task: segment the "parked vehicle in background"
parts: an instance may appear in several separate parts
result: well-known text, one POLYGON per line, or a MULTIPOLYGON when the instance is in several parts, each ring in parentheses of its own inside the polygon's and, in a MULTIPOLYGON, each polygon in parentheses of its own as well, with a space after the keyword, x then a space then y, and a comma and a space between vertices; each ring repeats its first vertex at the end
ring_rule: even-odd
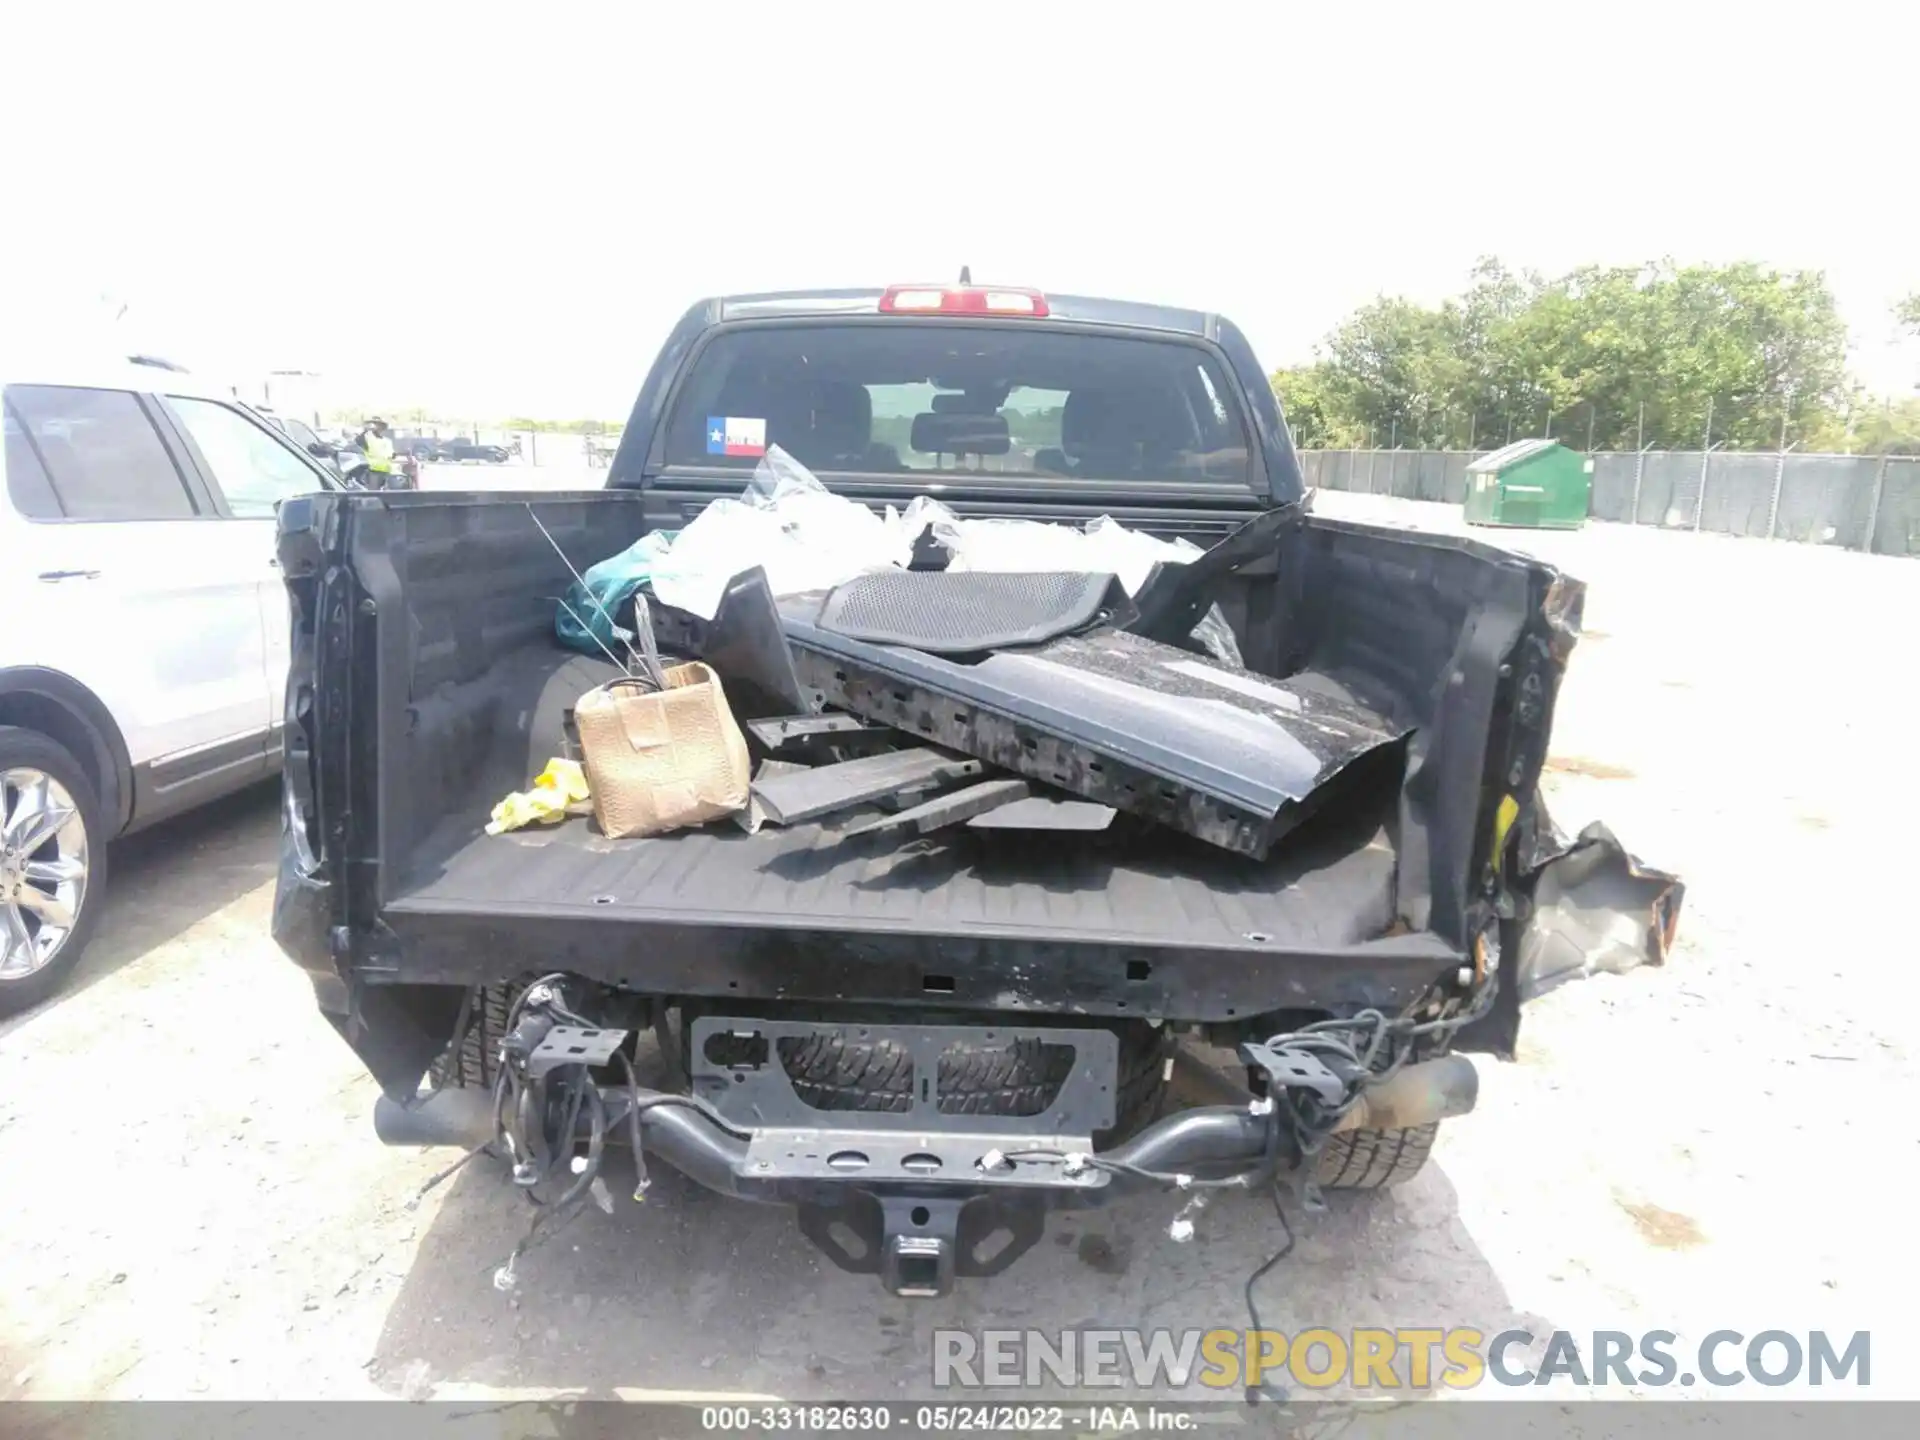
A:
POLYGON ((294 417, 284 417, 264 408, 256 412, 278 429, 291 441, 309 454, 334 469, 337 474, 344 474, 347 467, 343 462, 342 452, 351 448, 324 438, 311 427, 294 417))
POLYGON ((511 458, 511 452, 503 446, 481 443, 461 437, 455 437, 443 443, 444 453, 442 457, 449 461, 462 463, 472 461, 491 463, 504 463, 511 458))
POLYGON ((290 430, 175 368, 114 362, 93 367, 29 366, 4 370, 4 475, 0 477, 0 800, 0 1014, 17 1010, 50 994, 78 960, 101 913, 112 839, 278 773, 290 619, 274 549, 275 512, 281 500, 339 486, 338 476, 290 438, 290 430))
POLYGON ((410 436, 397 438, 395 442, 396 453, 409 456, 422 463, 444 462, 452 458, 448 450, 448 442, 432 436, 410 436))

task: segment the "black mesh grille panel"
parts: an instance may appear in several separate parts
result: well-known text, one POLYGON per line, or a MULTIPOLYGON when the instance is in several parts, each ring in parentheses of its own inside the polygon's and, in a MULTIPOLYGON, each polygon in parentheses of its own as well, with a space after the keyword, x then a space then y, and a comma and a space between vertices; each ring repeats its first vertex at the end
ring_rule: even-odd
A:
POLYGON ((1036 644, 1080 630, 1129 607, 1123 587, 1109 574, 908 572, 894 570, 865 575, 837 587, 826 600, 819 622, 823 629, 872 643, 900 645, 935 653, 973 653, 1006 647, 1036 644))

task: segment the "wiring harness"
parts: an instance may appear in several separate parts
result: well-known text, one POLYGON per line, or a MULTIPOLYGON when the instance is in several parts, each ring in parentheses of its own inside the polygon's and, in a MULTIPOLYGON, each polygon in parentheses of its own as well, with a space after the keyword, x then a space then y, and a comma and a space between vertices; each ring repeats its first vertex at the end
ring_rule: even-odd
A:
MULTIPOLYGON (((544 1232, 592 1193, 609 1212, 613 1203, 599 1182, 609 1130, 626 1122, 636 1171, 635 1202, 644 1202, 648 1184, 641 1116, 654 1107, 672 1105, 693 1109, 726 1133, 750 1138, 707 1103, 689 1095, 643 1089, 625 1045, 631 1031, 596 1027, 568 999, 569 976, 551 973, 525 986, 509 1008, 492 1090, 493 1138, 426 1182, 413 1203, 483 1152, 501 1153, 512 1165, 512 1177, 535 1209, 527 1229, 493 1278, 499 1290, 515 1289, 517 1263, 544 1232), (625 1113, 610 1110, 592 1071, 616 1065, 626 1081, 625 1113), (541 1195, 558 1176, 566 1181, 557 1195, 541 1195)), ((1192 1237, 1191 1213, 1203 1206, 1205 1191, 1269 1187, 1284 1237, 1282 1246, 1247 1276, 1244 1292, 1252 1330, 1262 1329, 1254 1287, 1290 1254, 1295 1242, 1280 1195, 1282 1150, 1291 1155, 1295 1196, 1308 1212, 1326 1208, 1313 1178, 1322 1152, 1371 1086, 1386 1080, 1418 1056, 1444 1053, 1456 1032, 1489 1014, 1497 994, 1497 968, 1483 963, 1471 974, 1474 984, 1466 993, 1433 991, 1394 1017, 1374 1007, 1241 1044, 1240 1059, 1264 1080, 1265 1093, 1250 1100, 1249 1113, 1266 1119, 1261 1157, 1238 1172, 1215 1176, 1153 1169, 1084 1152, 1035 1147, 989 1152, 981 1161, 988 1170, 1021 1162, 1058 1164, 1068 1176, 1095 1169, 1195 1193, 1170 1228, 1175 1240, 1192 1237)), ((1248 1387, 1247 1401, 1284 1398, 1284 1391, 1248 1387)))
MULTIPOLYGON (((1483 966, 1465 1005, 1449 1011, 1446 1001, 1424 1000, 1393 1020, 1371 1007, 1347 1018, 1315 1022, 1290 1033, 1272 1037, 1261 1045, 1242 1045, 1242 1057, 1267 1069, 1272 1119, 1267 1153, 1272 1156, 1282 1126, 1290 1134, 1296 1155, 1295 1190, 1304 1210, 1315 1211, 1326 1208, 1314 1178, 1320 1156, 1341 1120, 1362 1102, 1366 1088, 1393 1075, 1426 1045, 1444 1051, 1455 1033, 1490 1012, 1497 992, 1497 970, 1483 966), (1334 1094, 1321 1084, 1282 1084, 1273 1094, 1276 1065, 1287 1074, 1312 1073, 1309 1060, 1328 1072, 1339 1085, 1334 1094)), ((1283 1207, 1278 1173, 1267 1168, 1274 1210, 1282 1231, 1282 1244, 1248 1275, 1242 1290, 1252 1332, 1264 1330, 1256 1298, 1256 1285, 1290 1256, 1296 1240, 1283 1207)), ((1285 1400, 1285 1389, 1264 1383, 1245 1387, 1246 1403, 1285 1400)))
POLYGON ((1037 1147, 988 1153, 981 1163, 1028 1161, 1058 1163, 1069 1176, 1093 1169, 1161 1184, 1180 1191, 1255 1187, 1277 1176, 1283 1138, 1290 1140, 1299 1197, 1309 1211, 1325 1208, 1312 1177, 1318 1158, 1342 1121, 1364 1098, 1366 1089, 1393 1076, 1419 1053, 1443 1051, 1454 1033, 1490 1012, 1498 982, 1488 972, 1463 1003, 1429 995, 1395 1017, 1373 1008, 1241 1044, 1239 1054, 1251 1071, 1262 1072, 1267 1093, 1250 1101, 1251 1114, 1269 1117, 1262 1155, 1252 1166, 1226 1176, 1208 1177, 1186 1172, 1154 1170, 1084 1152, 1037 1147))
POLYGON ((642 1119, 646 1111, 667 1105, 693 1109, 730 1134, 742 1133, 704 1101, 691 1096, 642 1088, 626 1044, 630 1031, 600 1027, 582 1016, 567 997, 571 976, 550 973, 526 985, 510 1005, 497 1053, 492 1095, 493 1137, 429 1180, 416 1195, 415 1202, 482 1153, 494 1152, 509 1161, 513 1180, 535 1211, 524 1234, 493 1277, 497 1289, 513 1290, 518 1263, 544 1231, 574 1211, 590 1193, 610 1213, 613 1201, 601 1181, 609 1132, 625 1122, 635 1168, 634 1202, 643 1203, 649 1186, 642 1119), (616 1101, 612 1113, 593 1072, 602 1066, 617 1067, 626 1082, 624 1114, 616 1101), (556 1180, 565 1182, 557 1195, 551 1192, 556 1180))
MULTIPOLYGON (((1282 1245, 1248 1275, 1243 1290, 1251 1331, 1262 1331, 1255 1286, 1289 1256, 1296 1242, 1282 1202, 1279 1162, 1282 1138, 1291 1140, 1293 1190, 1303 1209, 1313 1213, 1326 1208, 1314 1178, 1319 1158, 1344 1118, 1362 1103, 1367 1088, 1391 1077, 1418 1054, 1444 1052, 1456 1032, 1489 1013, 1497 994, 1497 970, 1482 966, 1475 987, 1464 998, 1427 995, 1396 1017, 1372 1008, 1242 1044, 1238 1053, 1251 1070, 1263 1071, 1268 1093, 1251 1101, 1251 1113, 1268 1117, 1261 1159, 1251 1167, 1222 1177, 1202 1177, 1182 1172, 1159 1172, 1085 1153, 1032 1148, 1005 1152, 1004 1160, 1055 1161, 1069 1175, 1097 1169, 1160 1183, 1181 1192, 1268 1186, 1283 1235, 1282 1245)), ((1192 1213, 1204 1203, 1204 1193, 1194 1195, 1169 1227, 1176 1241, 1192 1237, 1192 1213)), ((1245 1402, 1285 1400, 1285 1390, 1265 1383, 1245 1389, 1245 1402)))

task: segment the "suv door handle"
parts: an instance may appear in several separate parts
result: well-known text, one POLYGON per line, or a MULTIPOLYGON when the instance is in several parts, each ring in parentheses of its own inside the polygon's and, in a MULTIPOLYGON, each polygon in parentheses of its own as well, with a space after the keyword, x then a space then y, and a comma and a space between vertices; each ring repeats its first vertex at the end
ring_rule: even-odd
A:
POLYGON ((98 579, 101 573, 96 570, 57 570, 38 573, 38 579, 45 582, 55 582, 71 579, 98 579))

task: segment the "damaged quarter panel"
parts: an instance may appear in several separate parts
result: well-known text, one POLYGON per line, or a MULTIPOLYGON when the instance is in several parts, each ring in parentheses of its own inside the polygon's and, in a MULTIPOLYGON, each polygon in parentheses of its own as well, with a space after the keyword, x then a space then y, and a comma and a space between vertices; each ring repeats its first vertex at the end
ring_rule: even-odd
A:
MULTIPOLYGON (((1643 964, 1663 964, 1673 943, 1685 887, 1674 875, 1642 864, 1600 823, 1591 824, 1570 842, 1559 832, 1536 793, 1526 823, 1514 826, 1521 813, 1513 796, 1503 796, 1496 811, 1494 865, 1513 865, 1512 885, 1529 901, 1514 963, 1514 990, 1519 1001, 1528 1001, 1568 980, 1599 972, 1622 973, 1643 964)), ((1578 638, 1584 595, 1579 583, 1557 575, 1549 583, 1539 611, 1539 624, 1530 628, 1522 648, 1536 659, 1520 668, 1515 704, 1518 734, 1533 724, 1543 703, 1550 721, 1553 694, 1578 638)), ((1545 757, 1523 741, 1509 763, 1510 771, 1523 768, 1535 784, 1545 757)))
POLYGON ((1458 1047, 1511 1055, 1522 1002, 1567 977, 1664 957, 1682 893, 1678 882, 1633 860, 1607 835, 1590 832, 1569 847, 1547 819, 1538 791, 1560 685, 1579 630, 1585 587, 1542 562, 1474 540, 1313 518, 1282 561, 1284 666, 1329 675, 1357 699, 1412 730, 1400 807, 1399 912, 1410 927, 1439 934, 1466 952, 1499 959, 1501 987, 1493 1012, 1459 1036, 1458 1047))
POLYGON ((1649 866, 1627 851, 1604 824, 1592 823, 1570 842, 1561 837, 1540 809, 1543 831, 1522 881, 1531 887, 1531 912, 1521 933, 1517 969, 1519 997, 1528 1001, 1566 981, 1601 972, 1620 974, 1644 964, 1663 964, 1672 947, 1685 887, 1677 877, 1649 866))
POLYGON ((1143 815, 1257 859, 1306 812, 1317 791, 1359 758, 1400 738, 1406 731, 1354 701, 1317 687, 1311 675, 1268 680, 1132 633, 1110 629, 1063 637, 1031 650, 997 652, 971 664, 926 652, 876 644, 824 630, 812 618, 817 603, 808 597, 783 606, 801 677, 838 706, 1101 803, 1143 815))

